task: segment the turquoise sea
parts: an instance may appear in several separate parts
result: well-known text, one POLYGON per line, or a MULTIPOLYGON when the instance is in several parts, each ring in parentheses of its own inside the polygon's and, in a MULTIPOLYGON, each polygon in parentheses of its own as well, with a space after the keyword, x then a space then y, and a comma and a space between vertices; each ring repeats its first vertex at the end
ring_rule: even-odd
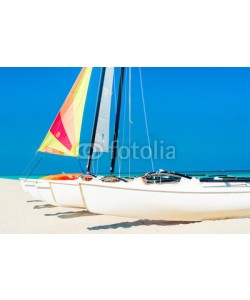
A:
MULTIPOLYGON (((250 171, 198 171, 194 171, 190 172, 184 171, 178 171, 178 172, 183 174, 195 176, 200 178, 205 177, 209 177, 226 175, 238 177, 246 177, 250 178, 250 171)), ((17 175, 7 176, 1 175, 0 178, 8 179, 17 180, 20 178, 27 178, 27 177, 28 176, 21 175, 17 175)), ((50 174, 41 174, 39 175, 32 175, 28 177, 28 178, 33 179, 37 179, 50 174)), ((137 176, 142 175, 142 173, 132 173, 131 176, 137 176)), ((129 175, 127 174, 121 174, 121 176, 125 177, 129 177, 129 175)), ((101 175, 110 175, 108 174, 98 174, 101 175)), ((119 174, 114 174, 117 175, 119 174)))

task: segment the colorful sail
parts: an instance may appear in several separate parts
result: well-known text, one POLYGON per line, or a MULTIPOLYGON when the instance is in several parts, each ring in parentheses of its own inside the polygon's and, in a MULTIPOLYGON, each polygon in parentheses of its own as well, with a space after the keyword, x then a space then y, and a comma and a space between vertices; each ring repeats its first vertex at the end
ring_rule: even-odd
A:
POLYGON ((106 69, 103 86, 102 93, 100 108, 99 113, 97 126, 95 138, 94 148, 94 152, 108 152, 109 150, 109 137, 110 119, 111 101, 112 91, 114 72, 114 67, 107 67, 106 69))
POLYGON ((82 119, 85 106, 86 99, 92 68, 88 67, 82 69, 75 82, 64 103, 54 121, 50 129, 45 138, 38 151, 61 155, 73 156, 77 157, 79 153, 80 133, 81 133, 82 119))

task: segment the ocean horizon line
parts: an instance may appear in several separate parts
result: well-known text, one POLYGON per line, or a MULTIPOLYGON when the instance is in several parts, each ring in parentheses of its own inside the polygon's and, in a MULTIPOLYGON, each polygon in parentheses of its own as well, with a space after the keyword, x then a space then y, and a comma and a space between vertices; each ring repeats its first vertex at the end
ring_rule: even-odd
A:
MULTIPOLYGON (((242 175, 250 177, 250 170, 217 170, 213 171, 177 171, 175 172, 191 175, 201 176, 212 175, 228 175, 228 173, 230 173, 234 175, 242 176, 242 175)), ((17 174, 13 175, 1 174, 0 177, 2 179, 12 179, 17 180, 20 178, 24 178, 37 179, 42 177, 45 176, 52 175, 50 174, 30 174, 32 175, 24 174, 21 175, 17 174)), ((137 172, 127 172, 115 173, 112 175, 117 176, 130 177, 143 175, 144 174, 148 172, 143 171, 139 171, 137 172)), ((107 176, 111 174, 109 173, 103 173, 101 172, 97 174, 101 176, 107 176)))

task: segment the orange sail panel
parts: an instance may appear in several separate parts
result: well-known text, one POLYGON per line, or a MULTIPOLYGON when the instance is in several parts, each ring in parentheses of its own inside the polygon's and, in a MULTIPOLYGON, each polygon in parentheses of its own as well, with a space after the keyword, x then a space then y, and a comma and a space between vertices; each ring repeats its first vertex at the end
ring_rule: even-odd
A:
POLYGON ((87 67, 82 69, 75 82, 64 103, 54 121, 50 129, 45 138, 38 151, 61 155, 74 156, 78 156, 79 152, 80 132, 81 134, 82 119, 85 106, 86 99, 92 68, 87 67))

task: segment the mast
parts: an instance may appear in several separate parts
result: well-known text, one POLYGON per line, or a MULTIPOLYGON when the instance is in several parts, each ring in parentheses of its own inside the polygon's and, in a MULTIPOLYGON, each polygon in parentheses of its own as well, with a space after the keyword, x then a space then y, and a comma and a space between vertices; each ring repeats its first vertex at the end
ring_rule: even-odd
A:
POLYGON ((122 92, 124 76, 125 67, 121 67, 120 81, 119 86, 119 90, 118 99, 116 116, 114 134, 113 143, 112 158, 111 162, 110 173, 114 173, 115 164, 117 152, 118 136, 119 127, 120 115, 121 108, 122 92))
POLYGON ((90 150, 88 158, 88 162, 86 167, 86 171, 89 172, 90 172, 90 170, 92 158, 94 148, 94 144, 95 140, 97 126, 99 114, 101 101, 104 81, 106 69, 106 67, 102 68, 102 73, 101 78, 98 95, 98 99, 95 116, 94 124, 93 128, 91 141, 90 150))

